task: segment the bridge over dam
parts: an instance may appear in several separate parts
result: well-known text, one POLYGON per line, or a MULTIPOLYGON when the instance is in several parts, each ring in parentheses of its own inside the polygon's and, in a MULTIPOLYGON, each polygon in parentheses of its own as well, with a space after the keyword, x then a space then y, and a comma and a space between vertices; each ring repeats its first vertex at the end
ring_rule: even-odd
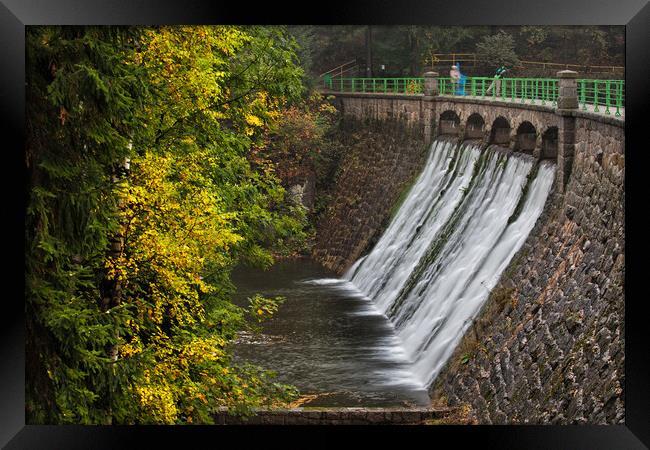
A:
POLYGON ((622 149, 624 137, 624 112, 622 90, 615 81, 602 81, 608 85, 589 88, 585 80, 578 84, 576 71, 558 71, 557 82, 546 85, 531 79, 503 79, 499 88, 488 90, 492 80, 486 78, 470 79, 463 95, 454 95, 458 90, 450 87, 450 81, 434 72, 427 72, 422 79, 372 79, 360 84, 357 78, 338 85, 330 81, 330 86, 348 91, 328 89, 322 91, 335 96, 337 105, 344 116, 365 120, 399 120, 411 126, 421 126, 424 144, 428 144, 435 136, 454 136, 461 140, 474 139, 487 145, 493 144, 544 159, 549 158, 557 161, 559 189, 568 181, 575 152, 590 143, 579 135, 596 126, 603 135, 619 140, 622 149), (600 102, 597 94, 600 90, 600 102))
POLYGON ((341 112, 341 138, 347 148, 338 164, 327 212, 319 224, 313 258, 339 274, 354 272, 361 260, 369 255, 396 216, 397 211, 427 164, 430 153, 443 140, 474 145, 484 152, 495 150, 533 163, 533 167, 552 167, 555 177, 541 212, 520 247, 491 286, 487 299, 463 329, 462 337, 429 387, 433 402, 451 407, 467 407, 479 423, 624 423, 624 221, 625 115, 622 83, 608 81, 606 85, 589 84, 571 71, 560 71, 555 80, 505 80, 490 89, 491 80, 469 79, 461 96, 449 80, 429 72, 420 79, 331 79, 323 91, 341 112))

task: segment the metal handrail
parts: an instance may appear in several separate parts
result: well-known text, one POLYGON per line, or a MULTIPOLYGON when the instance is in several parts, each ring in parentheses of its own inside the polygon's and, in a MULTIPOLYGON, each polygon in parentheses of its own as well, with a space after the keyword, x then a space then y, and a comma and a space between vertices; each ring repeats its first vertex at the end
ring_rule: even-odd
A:
POLYGON ((579 103, 582 110, 587 110, 592 106, 594 112, 603 112, 610 115, 614 110, 614 116, 621 117, 621 110, 624 106, 625 94, 625 84, 624 80, 600 80, 578 79, 577 83, 579 103))
MULTIPOLYGON (((464 96, 492 99, 513 102, 556 106, 559 93, 559 83, 557 79, 549 78, 513 78, 465 77, 459 82, 447 77, 437 77, 439 95, 464 96)), ((625 80, 601 80, 577 79, 577 89, 579 104, 582 110, 589 110, 621 117, 625 101, 625 80)), ((329 90, 338 92, 365 93, 387 93, 413 95, 423 93, 424 78, 418 77, 383 78, 369 78, 357 77, 351 78, 341 77, 335 80, 331 78, 324 80, 324 87, 329 90)))
MULTIPOLYGON (((541 66, 542 68, 551 67, 558 67, 584 69, 588 71, 592 71, 592 69, 602 69, 605 71, 617 72, 615 71, 624 71, 625 67, 621 66, 584 65, 576 64, 539 61, 532 61, 520 60, 520 63, 525 66, 527 65, 531 65, 541 66)), ((434 58, 434 62, 470 62, 475 63, 479 61, 475 53, 437 53, 429 55, 434 58)))
POLYGON ((338 73, 332 75, 332 78, 339 76, 341 76, 346 73, 350 71, 352 71, 359 68, 359 64, 352 66, 347 69, 343 70, 338 73))
POLYGON ((394 93, 417 94, 423 92, 423 88, 424 78, 409 77, 389 78, 368 78, 360 77, 348 78, 342 77, 335 80, 331 78, 323 80, 325 89, 334 90, 340 92, 354 92, 367 93, 371 92, 378 93, 394 93))
POLYGON ((342 64, 326 72, 322 73, 319 77, 323 77, 328 74, 333 72, 338 71, 340 72, 341 69, 347 65, 354 63, 356 63, 356 58, 352 60, 342 64))

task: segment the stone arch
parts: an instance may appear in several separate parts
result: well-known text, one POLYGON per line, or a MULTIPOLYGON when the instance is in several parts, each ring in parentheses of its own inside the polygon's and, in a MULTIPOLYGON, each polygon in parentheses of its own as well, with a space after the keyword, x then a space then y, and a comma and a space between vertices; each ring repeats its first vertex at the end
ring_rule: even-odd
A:
POLYGON ((510 136, 511 128, 510 124, 507 119, 502 116, 497 116, 492 124, 490 133, 489 144, 493 144, 505 146, 509 146, 510 142, 510 136))
POLYGON ((516 133, 514 150, 519 152, 528 154, 532 155, 536 147, 537 133, 536 129, 531 122, 527 121, 523 121, 518 127, 516 133))
POLYGON ((458 135, 460 130, 460 117, 455 111, 451 110, 446 110, 440 114, 439 121, 439 125, 438 134, 443 135, 458 135))
POLYGON ((477 113, 472 113, 468 118, 466 123, 465 132, 465 139, 481 139, 484 137, 485 129, 485 121, 481 115, 477 113))
POLYGON ((552 159, 557 160, 558 150, 558 127, 553 126, 546 129, 546 130, 542 135, 542 142, 541 146, 540 159, 552 159))

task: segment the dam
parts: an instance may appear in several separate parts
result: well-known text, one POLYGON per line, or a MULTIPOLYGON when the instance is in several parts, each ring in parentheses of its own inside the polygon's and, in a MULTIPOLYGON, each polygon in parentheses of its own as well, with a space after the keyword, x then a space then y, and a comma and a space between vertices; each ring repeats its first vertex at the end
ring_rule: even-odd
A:
POLYGON ((272 335, 263 344, 242 343, 243 354, 278 371, 304 374, 283 379, 314 394, 314 400, 304 406, 421 406, 444 397, 449 406, 469 405, 480 423, 544 423, 616 423, 623 420, 623 289, 624 109, 606 114, 580 104, 577 74, 561 71, 554 101, 513 101, 503 98, 452 97, 441 92, 437 78, 425 75, 421 94, 332 92, 332 101, 343 114, 342 131, 350 150, 342 160, 328 220, 320 224, 312 257, 326 269, 300 273, 286 284, 267 291, 287 294, 286 309, 293 310, 292 293, 300 292, 304 303, 333 309, 336 298, 348 305, 320 324, 306 325, 307 315, 294 311, 283 319, 282 308, 276 318, 285 330, 310 330, 305 334, 288 338, 303 343, 318 333, 323 339, 308 351, 287 351, 282 358, 273 353, 272 335), (586 388, 581 387, 579 377, 597 373, 586 388), (374 318, 375 323, 357 321, 361 317, 374 318), (265 351, 277 356, 264 358, 265 351))

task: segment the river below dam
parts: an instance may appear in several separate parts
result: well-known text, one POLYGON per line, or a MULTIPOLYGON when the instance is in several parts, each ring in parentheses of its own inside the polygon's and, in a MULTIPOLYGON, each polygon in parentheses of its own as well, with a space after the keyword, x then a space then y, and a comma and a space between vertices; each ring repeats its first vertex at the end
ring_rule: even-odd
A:
POLYGON ((254 269, 237 269, 232 276, 237 289, 235 301, 242 306, 246 304, 246 298, 258 294, 268 297, 282 296, 286 299, 272 319, 264 324, 261 335, 243 335, 235 345, 236 360, 249 362, 278 373, 277 381, 296 385, 302 394, 320 394, 305 406, 428 406, 429 398, 425 387, 414 378, 409 364, 389 320, 376 310, 372 301, 365 297, 344 280, 336 279, 334 274, 310 259, 281 260, 268 270, 254 269))

